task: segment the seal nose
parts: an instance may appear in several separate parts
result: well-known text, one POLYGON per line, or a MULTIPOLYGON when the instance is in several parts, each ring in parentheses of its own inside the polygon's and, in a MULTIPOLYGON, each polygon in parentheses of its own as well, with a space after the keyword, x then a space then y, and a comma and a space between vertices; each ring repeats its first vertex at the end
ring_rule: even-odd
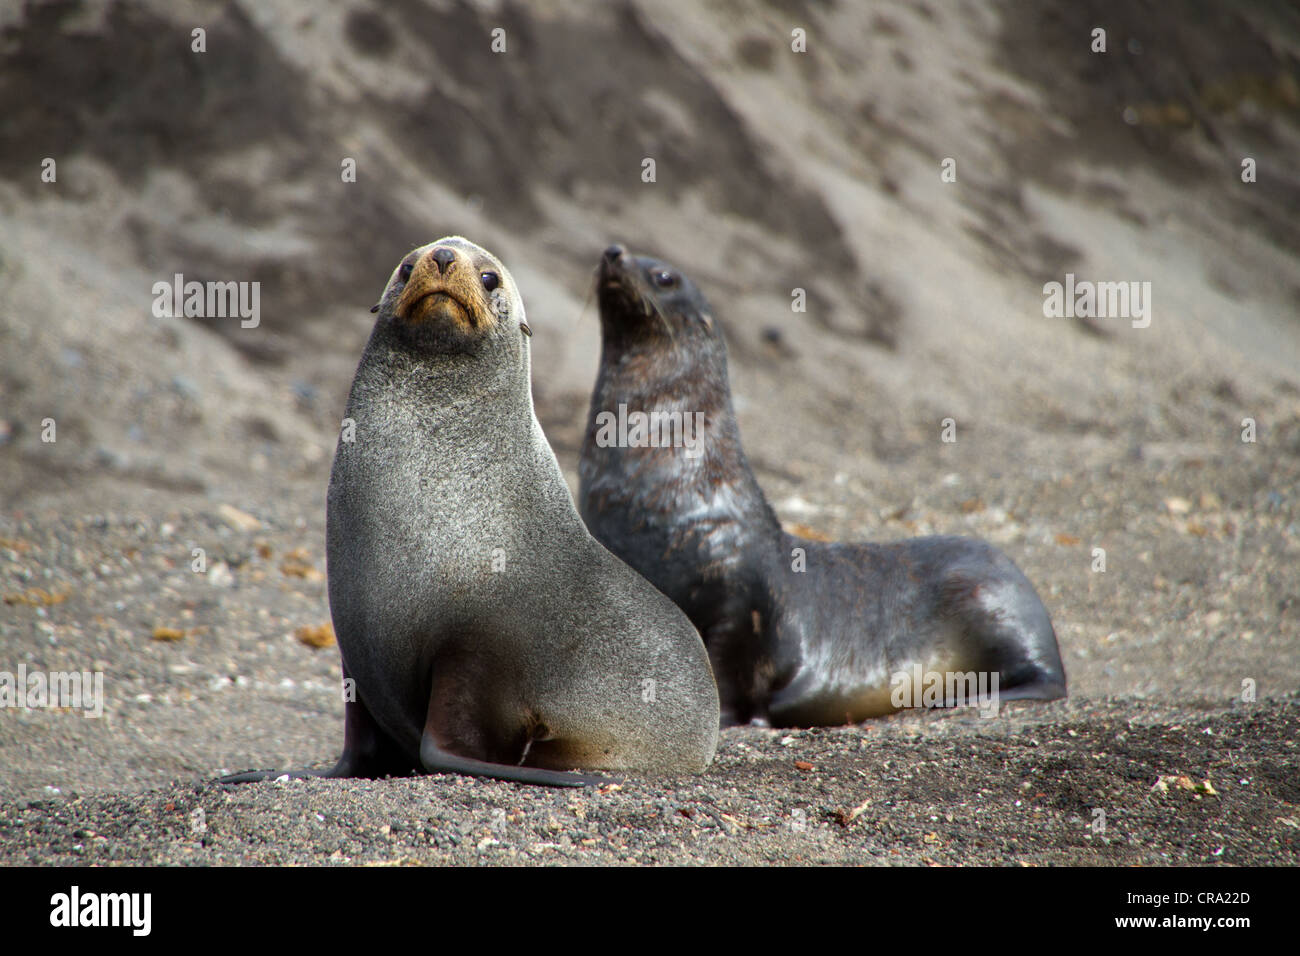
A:
POLYGON ((607 247, 603 254, 605 262, 611 264, 617 261, 624 255, 625 251, 623 246, 616 243, 607 247))
POLYGON ((453 250, 445 247, 440 247, 433 252, 433 259, 438 266, 440 274, 446 274, 451 265, 455 260, 456 254, 453 250))

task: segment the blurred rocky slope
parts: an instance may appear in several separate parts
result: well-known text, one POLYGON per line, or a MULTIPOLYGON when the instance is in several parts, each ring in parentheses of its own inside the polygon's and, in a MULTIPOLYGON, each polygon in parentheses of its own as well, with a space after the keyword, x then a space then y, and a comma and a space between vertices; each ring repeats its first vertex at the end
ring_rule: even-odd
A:
POLYGON ((8 509, 151 489, 170 496, 238 487, 245 501, 323 480, 348 379, 371 320, 367 310, 402 253, 441 234, 463 233, 499 252, 521 283, 533 328, 535 389, 544 423, 570 474, 599 348, 590 280, 597 252, 614 238, 682 265, 705 288, 729 334, 742 426, 760 468, 775 481, 826 483, 846 460, 866 486, 934 468, 1059 470, 1144 450, 1173 457, 1236 452, 1240 418, 1258 418, 1268 457, 1300 454, 1300 128, 1300 15, 1287 3, 739 3, 543 3, 54 1, 5 4, 0 31, 0 495, 8 509), (1152 327, 1043 318, 1042 285, 1065 276, 1153 282, 1152 327), (179 273, 188 279, 261 282, 261 326, 153 317, 151 285, 179 273), (980 438, 957 452, 937 444, 938 420, 950 415, 980 438), (1093 27, 1107 29, 1108 53, 1089 52, 1093 27), (58 421, 57 444, 39 441, 44 417, 58 421), (1257 160, 1258 183, 1240 181, 1244 156, 1257 160), (794 287, 807 289, 808 312, 790 311, 794 287), (41 182, 42 158, 57 160, 57 183, 41 182), (957 183, 940 182, 943 158, 956 159, 957 183), (206 29, 206 53, 191 53, 192 28, 206 29), (641 182, 642 158, 656 159, 656 183, 641 182), (806 30, 807 53, 791 51, 792 29, 806 30), (357 182, 341 181, 343 158, 356 159, 357 182), (490 49, 498 26, 507 50, 490 49))

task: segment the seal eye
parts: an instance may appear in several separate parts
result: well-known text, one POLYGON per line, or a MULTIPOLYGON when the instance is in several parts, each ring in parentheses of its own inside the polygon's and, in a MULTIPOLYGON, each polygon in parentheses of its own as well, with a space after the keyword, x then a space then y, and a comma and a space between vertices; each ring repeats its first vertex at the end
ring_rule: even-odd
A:
POLYGON ((487 291, 492 291, 499 287, 500 281, 498 273, 490 271, 484 271, 480 276, 482 283, 487 291))
POLYGON ((408 281, 413 271, 413 264, 408 262, 402 264, 399 269, 399 279, 404 283, 408 281))
POLYGON ((677 286, 677 277, 672 273, 666 270, 658 270, 651 275, 654 282, 659 288, 671 288, 677 286))

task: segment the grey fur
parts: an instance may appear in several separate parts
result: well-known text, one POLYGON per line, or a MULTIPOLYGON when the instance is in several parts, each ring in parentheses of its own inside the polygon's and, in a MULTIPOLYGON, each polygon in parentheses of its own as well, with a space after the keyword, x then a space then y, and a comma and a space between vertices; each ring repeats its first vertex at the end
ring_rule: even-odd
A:
POLYGON ((547 735, 526 739, 518 754, 498 741, 469 758, 497 763, 544 763, 547 746, 588 751, 587 769, 698 771, 710 763, 716 746, 719 704, 706 653, 695 629, 677 607, 591 537, 574 508, 561 471, 533 411, 524 306, 511 276, 494 256, 458 236, 416 249, 407 263, 443 245, 494 264, 501 284, 491 295, 497 320, 474 352, 449 354, 410 347, 397 329, 393 310, 402 282, 394 269, 351 389, 345 416, 355 421, 355 442, 339 441, 328 492, 327 547, 330 605, 346 672, 379 727, 418 768, 431 688, 447 653, 459 652, 457 686, 496 722, 537 721, 547 735), (480 668, 485 686, 473 691, 480 668))

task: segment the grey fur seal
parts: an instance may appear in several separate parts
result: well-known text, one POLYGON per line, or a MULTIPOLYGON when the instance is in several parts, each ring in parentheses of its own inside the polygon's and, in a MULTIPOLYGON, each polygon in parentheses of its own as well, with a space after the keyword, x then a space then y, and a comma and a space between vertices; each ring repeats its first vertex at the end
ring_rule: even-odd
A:
POLYGON ((997 676, 996 698, 1052 700, 1066 695, 1066 679, 1050 616, 1028 579, 1006 555, 980 539, 927 537, 886 544, 823 543, 794 537, 782 529, 746 461, 731 401, 724 340, 707 302, 689 278, 667 263, 612 247, 602 256, 597 281, 603 349, 580 462, 580 511, 593 535, 675 601, 696 624, 708 649, 727 722, 809 726, 851 723, 897 710, 898 675, 947 675, 997 676), (682 430, 683 441, 617 441, 613 423, 630 419, 634 412, 682 430), (702 432, 691 438, 692 417, 702 432))
MULTIPOLYGON (((346 704, 343 756, 329 771, 298 771, 290 776, 356 777, 417 772, 451 772, 553 786, 589 785, 602 778, 569 770, 699 772, 713 759, 720 713, 717 692, 702 641, 680 609, 590 537, 575 509, 561 471, 534 413, 530 384, 529 327, 516 283, 497 257, 462 237, 448 237, 411 251, 394 270, 376 309, 378 317, 353 381, 345 415, 355 424, 354 441, 341 436, 333 464, 327 503, 328 595, 344 673, 356 693, 346 704)), ((233 784, 276 776, 275 772, 251 772, 222 779, 233 784)))

